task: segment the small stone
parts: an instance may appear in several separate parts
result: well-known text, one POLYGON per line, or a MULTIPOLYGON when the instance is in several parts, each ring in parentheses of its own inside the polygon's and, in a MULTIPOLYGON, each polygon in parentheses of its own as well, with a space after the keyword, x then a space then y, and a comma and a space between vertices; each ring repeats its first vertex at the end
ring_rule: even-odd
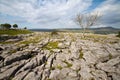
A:
POLYGON ((51 50, 57 53, 61 52, 61 50, 59 49, 53 49, 51 50))
POLYGON ((67 48, 66 47, 66 45, 62 43, 59 43, 58 46, 58 48, 63 49, 67 48))

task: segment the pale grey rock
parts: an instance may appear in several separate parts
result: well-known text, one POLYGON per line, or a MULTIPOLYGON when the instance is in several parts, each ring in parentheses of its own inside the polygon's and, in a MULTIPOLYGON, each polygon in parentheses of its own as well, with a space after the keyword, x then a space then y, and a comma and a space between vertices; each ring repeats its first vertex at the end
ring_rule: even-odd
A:
POLYGON ((10 68, 7 70, 1 73, 0 74, 0 80, 6 80, 10 79, 10 77, 15 75, 15 73, 25 64, 23 63, 20 64, 15 66, 11 68, 10 68))
POLYGON ((30 73, 23 79, 26 80, 39 80, 39 78, 36 73, 32 72, 28 72, 30 73))
POLYGON ((81 48, 80 47, 80 46, 75 45, 78 43, 72 42, 70 48, 71 54, 71 58, 72 58, 78 59, 79 57, 79 53, 81 52, 79 52, 81 48))
POLYGON ((67 66, 63 61, 59 60, 55 60, 53 64, 53 66, 59 69, 59 67, 63 68, 67 66))
POLYGON ((31 51, 32 50, 36 48, 36 46, 32 43, 30 43, 28 47, 31 51))
POLYGON ((48 45, 49 39, 50 38, 47 38, 43 40, 38 43, 39 47, 42 47, 46 45, 47 43, 48 45))
POLYGON ((41 65, 46 62, 47 58, 45 54, 38 54, 36 57, 37 64, 38 66, 41 65))
POLYGON ((91 80, 93 77, 94 76, 90 73, 91 71, 87 64, 84 60, 81 60, 81 71, 80 69, 79 73, 81 76, 80 80, 91 80))
POLYGON ((15 62, 10 65, 4 66, 3 64, 4 67, 1 68, 1 72, 3 72, 10 68, 15 67, 13 66, 20 65, 18 64, 22 62, 15 62))
POLYGON ((54 56, 53 54, 49 54, 49 56, 46 63, 45 67, 47 68, 51 68, 53 64, 53 60, 54 56))
POLYGON ((71 68, 72 69, 77 71, 78 70, 82 67, 81 66, 80 60, 75 60, 72 62, 73 64, 71 68))
POLYGON ((68 76, 69 73, 73 71, 72 69, 68 68, 64 68, 61 70, 59 71, 63 74, 63 78, 64 77, 68 76))
MULTIPOLYGON (((56 59, 61 61, 65 61, 67 56, 65 55, 67 54, 62 53, 58 53, 56 57, 56 59)), ((68 56, 69 56, 69 55, 68 54, 68 56)))
POLYGON ((61 49, 61 52, 68 55, 72 52, 68 49, 61 49))
POLYGON ((34 47, 36 48, 32 50, 34 51, 40 51, 40 48, 36 47, 34 47))
POLYGON ((96 65, 97 68, 102 70, 106 72, 116 72, 116 67, 110 65, 106 63, 100 63, 96 65))
POLYGON ((70 71, 68 75, 72 77, 77 77, 77 72, 75 71, 71 71, 71 73, 70 71))
MULTIPOLYGON (((3 61, 0 61, 0 68, 4 66, 4 65, 3 61)), ((1 68, 0 71, 1 73, 1 68)))
POLYGON ((79 79, 81 78, 77 77, 65 76, 67 77, 61 80, 81 80, 79 79))
POLYGON ((3 50, 1 56, 5 58, 9 56, 10 56, 9 51, 10 50, 5 50, 4 52, 3 50))
POLYGON ((63 43, 67 46, 70 46, 71 42, 69 41, 67 41, 63 43))
POLYGON ((55 71, 54 69, 51 73, 49 78, 55 80, 64 80, 65 79, 65 75, 61 73, 61 71, 57 69, 55 71))
POLYGON ((9 39, 4 42, 16 42, 22 40, 19 38, 15 39, 9 39))
POLYGON ((65 44, 61 43, 59 43, 58 46, 58 48, 64 49, 66 47, 65 44))
POLYGON ((98 60, 97 56, 89 51, 87 51, 83 53, 83 57, 86 61, 87 64, 91 65, 92 64, 93 65, 97 63, 98 61, 98 60))
POLYGON ((119 56, 116 58, 114 58, 105 63, 99 63, 95 66, 99 69, 101 69, 106 72, 115 73, 120 73, 120 71, 119 67, 115 66, 116 65, 120 63, 120 57, 119 56))
POLYGON ((110 45, 108 44, 109 45, 104 45, 107 51, 114 57, 118 56, 119 55, 120 55, 118 51, 110 45))
POLYGON ((54 51, 56 53, 58 53, 62 51, 59 49, 52 49, 52 51, 54 51))
POLYGON ((119 63, 120 63, 120 56, 116 57, 118 58, 114 58, 108 61, 107 64, 110 64, 108 65, 113 66, 119 63))
POLYGON ((50 77, 49 78, 54 80, 58 80, 60 75, 60 70, 56 69, 56 70, 51 71, 50 77))
POLYGON ((108 73, 108 76, 111 76, 113 78, 110 80, 119 80, 120 78, 120 74, 112 73, 108 73))
POLYGON ((94 77, 95 80, 108 80, 107 74, 103 71, 101 70, 93 70, 95 71, 91 71, 91 73, 94 77))
POLYGON ((30 62, 28 62, 25 66, 20 69, 20 71, 28 70, 32 70, 31 69, 37 66, 37 58, 35 57, 31 59, 30 62))
POLYGON ((110 54, 111 53, 109 53, 104 49, 101 48, 93 51, 97 58, 101 61, 105 61, 107 57, 108 59, 110 54))
MULTIPOLYGON (((38 37, 42 37, 39 39, 41 39, 37 44, 21 45, 20 45, 16 47, 17 44, 1 45, 4 49, 0 52, 0 56, 1 56, 5 59, 0 59, 0 65, 2 65, 0 69, 0 77, 3 79, 7 79, 7 80, 11 77, 15 80, 45 80, 49 79, 54 80, 119 80, 120 78, 120 56, 119 52, 120 44, 119 40, 116 39, 112 40, 103 40, 104 44, 100 42, 103 39, 101 37, 98 42, 94 42, 92 38, 86 37, 89 40, 82 40, 81 35, 82 34, 76 33, 66 33, 60 33, 63 34, 58 36, 60 37, 51 37, 49 36, 51 38, 44 37, 44 35, 47 36, 50 34, 48 33, 41 33, 37 32, 32 35, 22 35, 18 36, 21 37, 26 40, 30 36, 31 38, 38 37), (54 49, 48 50, 44 49, 44 46, 48 44, 50 42, 58 42, 58 49, 54 49), (7 54, 11 51, 9 50, 17 50, 19 51, 13 54, 7 54), (21 65, 21 66, 17 68, 11 69, 14 67, 19 65, 20 63, 21 65), (68 67, 69 63, 73 66, 68 67), (82 53, 84 55, 79 55, 82 53), (68 63, 65 63, 65 61, 68 62, 68 63), (7 74, 8 75, 3 75, 3 74, 7 74), (82 56, 82 58, 79 57, 82 56), (2 64, 4 63, 5 65, 2 64)), ((10 37, 5 40, 12 39, 16 39, 16 37, 10 37)))
POLYGON ((27 71, 20 72, 20 73, 15 75, 15 77, 11 80, 23 80, 25 77, 29 72, 29 70, 25 70, 27 71))
POLYGON ((24 52, 18 51, 17 53, 13 54, 12 55, 7 57, 6 59, 5 57, 4 64, 7 65, 8 65, 14 62, 26 59, 28 59, 33 55, 29 52, 26 52, 22 51, 24 52))
POLYGON ((42 72, 44 69, 45 65, 43 64, 40 66, 38 66, 33 69, 35 73, 36 72, 42 72))
POLYGON ((58 42, 56 41, 60 42, 64 42, 66 40, 64 39, 50 39, 51 42, 58 42))
POLYGON ((42 80, 46 80, 50 75, 50 70, 48 69, 44 69, 43 73, 42 74, 42 80))

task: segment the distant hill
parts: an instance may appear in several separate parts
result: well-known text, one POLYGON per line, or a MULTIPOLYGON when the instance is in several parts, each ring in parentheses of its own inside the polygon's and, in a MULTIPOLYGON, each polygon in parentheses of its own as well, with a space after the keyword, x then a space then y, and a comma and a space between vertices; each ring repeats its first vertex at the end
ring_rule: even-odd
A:
POLYGON ((90 28, 90 30, 119 30, 117 28, 109 27, 101 27, 97 28, 90 28))
MULTIPOLYGON (((97 28, 91 28, 86 31, 91 32, 98 34, 107 34, 118 33, 119 30, 120 32, 120 29, 111 27, 101 27, 97 28)), ((62 32, 70 31, 75 32, 81 32, 83 30, 80 28, 62 28, 60 29, 29 29, 32 31, 45 32, 59 31, 62 32)))
POLYGON ((118 33, 119 30, 120 32, 120 29, 111 27, 102 27, 98 28, 95 28, 89 29, 95 32, 93 33, 100 34, 107 34, 118 33))

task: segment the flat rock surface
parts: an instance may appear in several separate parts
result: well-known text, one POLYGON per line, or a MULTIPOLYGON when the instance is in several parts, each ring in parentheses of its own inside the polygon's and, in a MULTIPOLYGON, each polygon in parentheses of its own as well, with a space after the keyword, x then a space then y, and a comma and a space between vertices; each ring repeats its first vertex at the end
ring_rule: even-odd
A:
MULTIPOLYGON (((19 36, 23 39, 19 40, 14 43, 8 40, 6 44, 0 44, 0 80, 120 80, 120 38, 114 37, 116 36, 104 35, 90 34, 86 34, 84 38, 83 38, 81 33, 63 33, 61 32, 55 35, 51 35, 51 33, 47 32, 35 32, 34 34, 25 36, 19 36)), ((15 41, 18 37, 14 38, 15 41)))

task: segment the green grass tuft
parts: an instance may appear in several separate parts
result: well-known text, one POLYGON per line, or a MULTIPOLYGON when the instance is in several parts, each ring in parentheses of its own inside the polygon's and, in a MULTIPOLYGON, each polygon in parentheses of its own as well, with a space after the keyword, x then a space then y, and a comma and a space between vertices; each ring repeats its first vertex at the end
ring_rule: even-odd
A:
POLYGON ((29 39, 21 42, 18 44, 26 44, 27 45, 31 43, 38 43, 39 42, 41 38, 39 37, 32 37, 34 38, 29 38, 29 39))
POLYGON ((17 50, 10 50, 9 54, 12 54, 17 52, 17 50))
POLYGON ((9 30, 0 30, 0 35, 6 34, 9 35, 15 35, 22 34, 26 34, 33 33, 31 31, 27 30, 21 30, 17 29, 19 30, 15 29, 17 30, 11 29, 9 30))
POLYGON ((0 42, 0 44, 12 44, 16 42, 14 42, 0 42))
POLYGON ((62 61, 66 64, 68 65, 65 67, 69 68, 72 67, 73 64, 70 63, 65 60, 66 61, 62 61))
POLYGON ((112 59, 113 55, 112 57, 112 54, 109 54, 109 59, 112 59))
POLYGON ((62 66, 61 65, 57 65, 57 67, 60 71, 62 68, 62 66))
POLYGON ((82 59, 84 54, 83 55, 82 49, 78 52, 80 52, 79 57, 81 59, 82 59))
POLYGON ((116 37, 119 37, 120 39, 120 31, 119 31, 116 37))
POLYGON ((52 49, 57 49, 58 47, 58 42, 49 42, 45 47, 44 45, 43 49, 51 50, 52 49))

